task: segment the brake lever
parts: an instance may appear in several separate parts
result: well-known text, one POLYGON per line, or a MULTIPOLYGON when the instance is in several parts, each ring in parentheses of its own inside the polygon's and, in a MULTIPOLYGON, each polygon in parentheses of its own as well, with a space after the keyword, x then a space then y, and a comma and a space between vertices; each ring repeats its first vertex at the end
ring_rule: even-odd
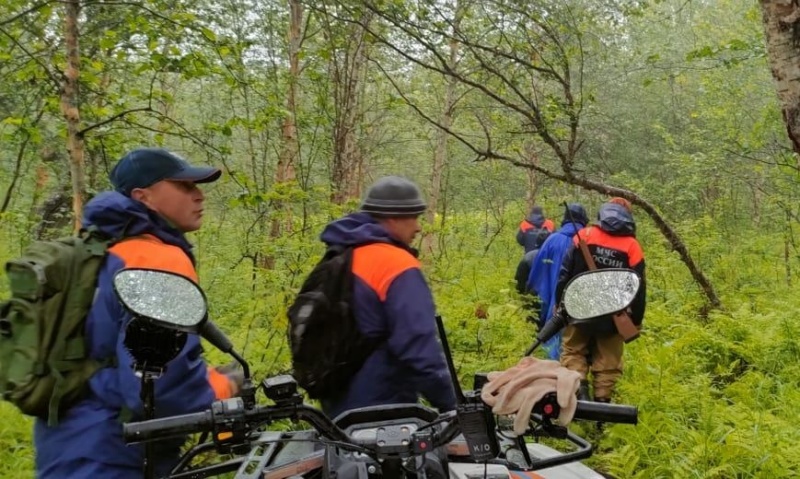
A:
MULTIPOLYGON (((534 406, 532 415, 538 422, 539 428, 547 436, 559 439, 566 439, 568 435, 568 429, 564 426, 554 424, 553 420, 558 418, 560 411, 560 406, 558 405, 556 393, 551 392, 547 394, 534 406)), ((536 433, 536 428, 533 432, 536 433)))
POLYGON ((535 415, 534 419, 536 427, 532 428, 532 434, 536 437, 549 437, 559 439, 567 439, 569 432, 567 428, 559 425, 554 424, 547 419, 543 419, 535 415))

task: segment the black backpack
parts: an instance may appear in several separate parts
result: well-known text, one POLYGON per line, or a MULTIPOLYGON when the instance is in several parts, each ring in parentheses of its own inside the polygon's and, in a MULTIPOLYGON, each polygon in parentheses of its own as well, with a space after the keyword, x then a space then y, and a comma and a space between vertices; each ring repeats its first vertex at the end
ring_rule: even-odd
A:
POLYGON ((322 259, 314 268, 304 282, 298 295, 288 310, 289 326, 289 342, 291 347, 293 374, 299 385, 314 399, 333 398, 345 391, 350 381, 376 347, 376 341, 367 339, 358 329, 352 306, 354 281, 352 270, 353 247, 335 245, 328 248, 322 259))
POLYGON ((546 239, 550 236, 551 232, 543 227, 535 227, 534 227, 525 232, 523 243, 526 253, 531 251, 540 249, 546 239))

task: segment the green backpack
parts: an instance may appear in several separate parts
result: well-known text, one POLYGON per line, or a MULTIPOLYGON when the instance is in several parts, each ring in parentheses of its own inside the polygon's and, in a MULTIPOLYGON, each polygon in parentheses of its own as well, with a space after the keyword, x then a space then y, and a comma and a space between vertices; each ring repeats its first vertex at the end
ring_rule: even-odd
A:
POLYGON ((10 285, 11 298, 0 304, 0 394, 4 400, 11 402, 24 414, 47 420, 49 425, 57 424, 59 416, 84 396, 88 389, 88 380, 100 367, 113 366, 113 359, 98 361, 89 358, 85 337, 85 321, 95 296, 99 271, 112 240, 102 237, 93 229, 78 236, 32 243, 19 258, 8 261, 5 267, 10 285))

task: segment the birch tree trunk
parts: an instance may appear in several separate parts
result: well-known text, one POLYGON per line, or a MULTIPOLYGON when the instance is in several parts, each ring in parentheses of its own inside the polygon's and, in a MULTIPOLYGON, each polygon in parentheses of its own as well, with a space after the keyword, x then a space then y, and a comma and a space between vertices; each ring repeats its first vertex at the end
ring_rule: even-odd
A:
POLYGON ((780 101, 784 120, 789 138, 796 154, 800 155, 800 0, 761 0, 768 58, 780 101))

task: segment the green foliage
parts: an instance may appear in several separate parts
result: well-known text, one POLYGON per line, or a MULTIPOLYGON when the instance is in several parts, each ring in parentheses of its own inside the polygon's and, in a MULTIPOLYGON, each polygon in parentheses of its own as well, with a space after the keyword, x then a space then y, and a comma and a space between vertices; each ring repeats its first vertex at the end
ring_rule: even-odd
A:
POLYGON ((692 477, 795 477, 800 469, 800 461, 788 452, 799 438, 793 425, 800 417, 795 408, 787 406, 797 399, 794 387, 797 378, 775 369, 775 363, 796 364, 797 357, 794 352, 779 352, 781 324, 773 316, 754 315, 747 306, 733 313, 713 315, 705 325, 696 318, 677 316, 651 303, 647 316, 648 330, 643 339, 627 347, 625 376, 620 387, 620 396, 627 402, 637 404, 640 411, 640 424, 634 428, 614 426, 602 440, 601 447, 605 453, 600 461, 607 465, 609 471, 621 477, 673 477, 677 474, 692 477))
MULTIPOLYGON (((798 440, 795 424, 800 418, 793 404, 797 399, 797 369, 798 359, 798 350, 794 341, 798 328, 797 322, 785 315, 799 306, 787 287, 775 286, 760 294, 757 305, 749 295, 729 295, 724 300, 728 311, 714 313, 705 321, 691 315, 676 314, 659 302, 649 302, 644 338, 626 347, 626 370, 619 390, 621 401, 636 404, 640 411, 640 423, 637 427, 613 426, 601 442, 602 458, 596 459, 612 473, 621 477, 795 477, 800 469, 800 460, 788 452, 798 440)), ((760 263, 750 260, 741 274, 757 282, 760 263)), ((737 254, 720 254, 721 260, 732 260, 737 254)))
POLYGON ((32 431, 33 421, 23 416, 11 405, 5 402, 0 402, 0 447, 2 462, 0 466, 0 475, 7 477, 34 477, 34 451, 32 447, 32 431))
POLYGON ((520 249, 513 236, 517 225, 515 212, 510 212, 503 217, 506 224, 498 236, 494 237, 496 225, 494 218, 487 222, 485 216, 476 214, 461 214, 449 219, 449 226, 443 233, 447 250, 435 258, 425 258, 426 267, 425 272, 432 287, 439 313, 443 316, 460 381, 464 387, 471 387, 474 373, 501 370, 515 364, 532 341, 535 330, 533 325, 525 321, 526 313, 513 286, 513 274, 519 261, 520 249))

